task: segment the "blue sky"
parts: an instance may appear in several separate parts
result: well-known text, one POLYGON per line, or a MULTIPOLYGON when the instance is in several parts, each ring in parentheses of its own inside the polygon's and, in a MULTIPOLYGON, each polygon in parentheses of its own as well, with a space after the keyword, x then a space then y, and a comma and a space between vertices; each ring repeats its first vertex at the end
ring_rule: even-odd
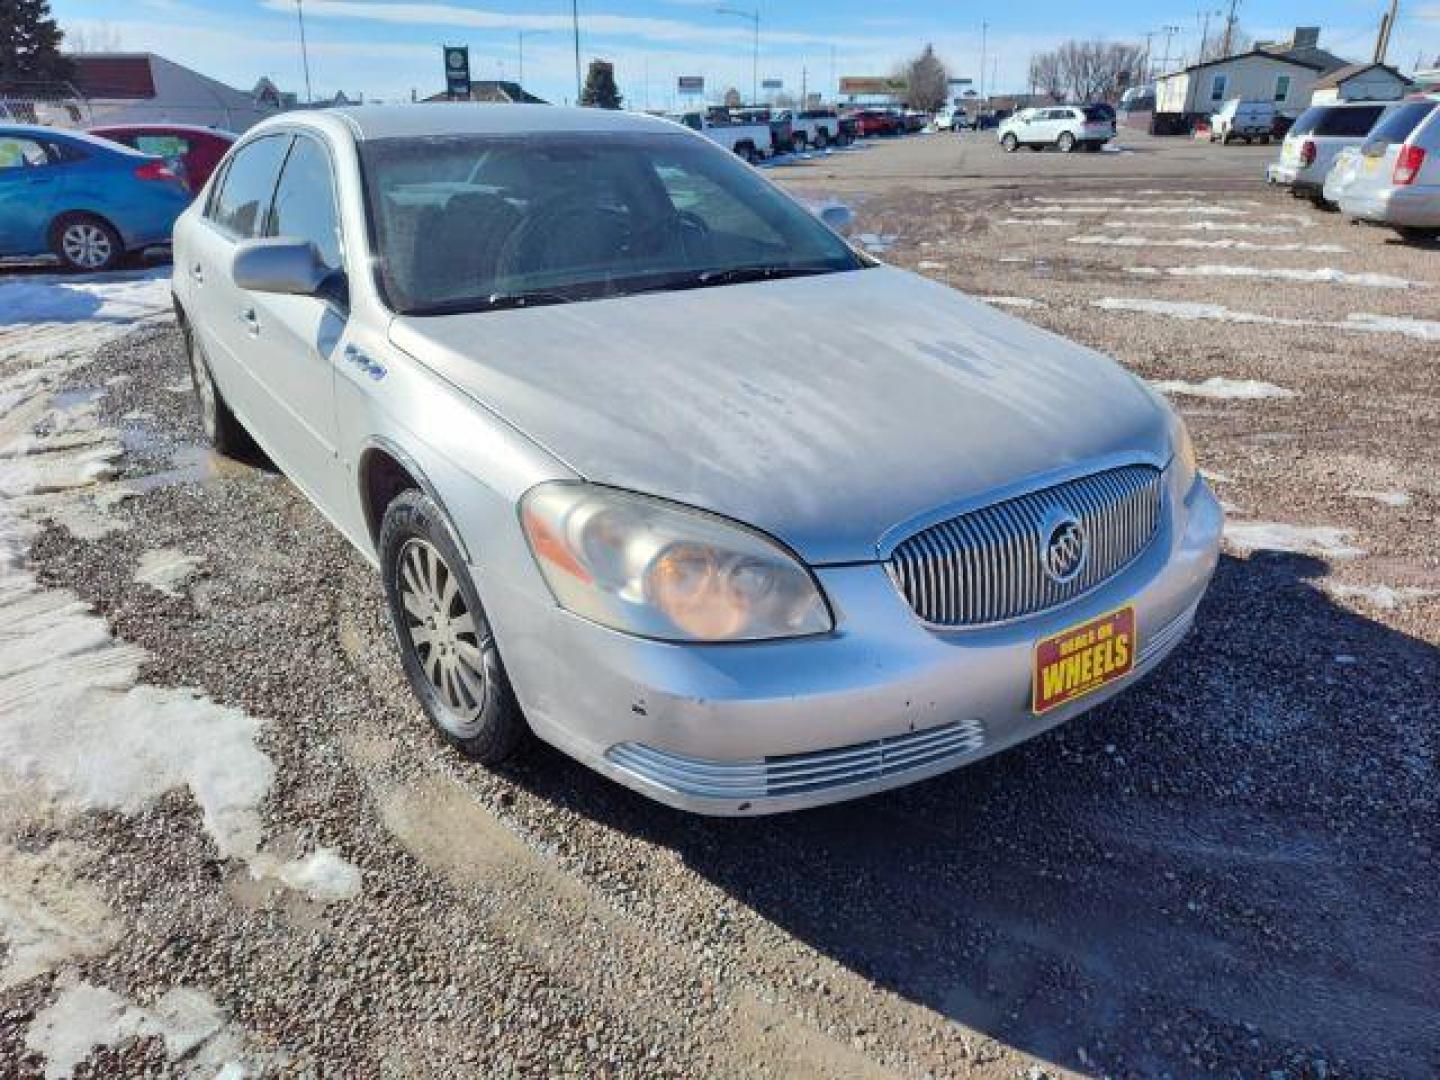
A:
MULTIPOLYGON (((1172 56, 1196 52, 1205 5, 1197 0, 1118 0, 1104 5, 1048 0, 990 7, 929 0, 890 5, 869 0, 761 0, 761 78, 783 78, 786 88, 833 91, 832 74, 885 74, 931 40, 955 75, 980 79, 981 21, 988 22, 986 81, 1005 89, 1023 89, 1029 55, 1071 36, 1131 40, 1173 25, 1172 56)), ((388 101, 442 89, 441 44, 469 44, 475 78, 518 77, 523 31, 525 82, 538 94, 557 103, 575 94, 569 0, 304 0, 312 82, 317 96, 341 89, 388 101)), ((285 89, 304 91, 293 0, 52 0, 52 10, 67 31, 93 46, 152 51, 246 89, 267 74, 285 89)), ((598 56, 614 61, 628 105, 664 108, 673 105, 676 75, 704 75, 708 90, 737 85, 748 95, 751 77, 750 23, 715 12, 728 0, 580 0, 582 61, 598 56)), ((1240 25, 1257 38, 1284 37, 1296 23, 1322 25, 1321 44, 1350 59, 1369 59, 1383 0, 1313 0, 1302 5, 1271 0, 1243 0, 1239 8, 1240 25)), ((1390 61, 1408 70, 1422 52, 1427 63, 1440 53, 1440 0, 1402 3, 1402 18, 1392 38, 1390 61)), ((1156 58, 1163 52, 1164 32, 1153 39, 1156 58)), ((729 0, 732 7, 754 8, 754 0, 729 0)), ((1208 10, 1218 10, 1227 0, 1209 0, 1208 10)))

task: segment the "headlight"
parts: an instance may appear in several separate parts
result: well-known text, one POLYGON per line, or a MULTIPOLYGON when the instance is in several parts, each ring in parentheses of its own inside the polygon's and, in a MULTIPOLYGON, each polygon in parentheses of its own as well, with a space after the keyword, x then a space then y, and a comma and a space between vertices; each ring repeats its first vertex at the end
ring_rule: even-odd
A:
POLYGON ((1174 471, 1174 482, 1173 489, 1182 496, 1190 491, 1198 474, 1198 466, 1194 446, 1186 425, 1178 415, 1173 415, 1171 426, 1171 444, 1172 456, 1171 467, 1174 471))
POLYGON ((654 638, 691 641, 742 641, 807 635, 830 631, 833 622, 817 584, 800 562, 763 535, 718 517, 648 497, 582 483, 552 481, 531 489, 521 501, 521 525, 543 576, 561 607, 617 630, 654 638))

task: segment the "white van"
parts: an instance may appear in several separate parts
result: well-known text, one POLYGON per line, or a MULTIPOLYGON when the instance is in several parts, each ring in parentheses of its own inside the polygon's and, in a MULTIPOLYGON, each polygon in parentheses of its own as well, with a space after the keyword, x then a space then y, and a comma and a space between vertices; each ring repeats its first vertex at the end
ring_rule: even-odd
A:
POLYGON ((1225 102, 1219 112, 1212 115, 1210 126, 1210 141, 1228 144, 1238 138, 1249 144, 1256 140, 1268 144, 1271 140, 1276 114, 1275 103, 1267 101, 1248 101, 1237 98, 1225 102))

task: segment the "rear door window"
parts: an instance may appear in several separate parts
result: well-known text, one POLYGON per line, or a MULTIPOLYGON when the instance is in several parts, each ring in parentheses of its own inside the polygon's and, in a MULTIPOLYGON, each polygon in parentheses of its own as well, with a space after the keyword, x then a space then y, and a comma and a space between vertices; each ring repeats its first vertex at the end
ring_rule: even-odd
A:
POLYGON ((1338 108, 1327 110, 1315 126, 1313 133, 1318 137, 1331 137, 1362 138, 1367 135, 1383 111, 1383 105, 1338 108))
POLYGON ((291 141, 290 135, 272 135, 259 138, 240 148, 232 158, 207 215, 216 225, 236 239, 247 239, 261 236, 282 163, 291 141))

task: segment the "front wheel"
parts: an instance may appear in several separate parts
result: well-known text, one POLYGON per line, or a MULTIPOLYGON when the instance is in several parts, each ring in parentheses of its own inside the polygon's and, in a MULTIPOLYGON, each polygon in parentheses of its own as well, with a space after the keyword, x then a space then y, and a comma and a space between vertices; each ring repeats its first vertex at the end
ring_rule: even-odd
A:
POLYGON ((1006 133, 1001 140, 1001 144, 1005 151, 1012 153, 1018 150, 1019 144, 1017 136, 1013 133, 1006 133))
POLYGON ((1059 134, 1057 141, 1057 147, 1060 152, 1065 153, 1069 153, 1074 150, 1076 143, 1073 133, 1066 131, 1059 134))
POLYGON ((75 213, 64 215, 56 221, 52 229, 52 251, 68 270, 80 272, 104 272, 115 268, 126 255, 122 238, 109 223, 94 215, 75 213))
POLYGON ((529 730, 509 684, 486 615, 441 511, 429 496, 413 488, 398 495, 386 509, 379 537, 380 558, 390 619, 405 673, 427 716, 441 738, 473 760, 490 766, 511 757, 525 742, 529 730))
POLYGON ((822 150, 828 147, 829 141, 828 132, 822 128, 817 130, 814 142, 815 147, 822 150))

